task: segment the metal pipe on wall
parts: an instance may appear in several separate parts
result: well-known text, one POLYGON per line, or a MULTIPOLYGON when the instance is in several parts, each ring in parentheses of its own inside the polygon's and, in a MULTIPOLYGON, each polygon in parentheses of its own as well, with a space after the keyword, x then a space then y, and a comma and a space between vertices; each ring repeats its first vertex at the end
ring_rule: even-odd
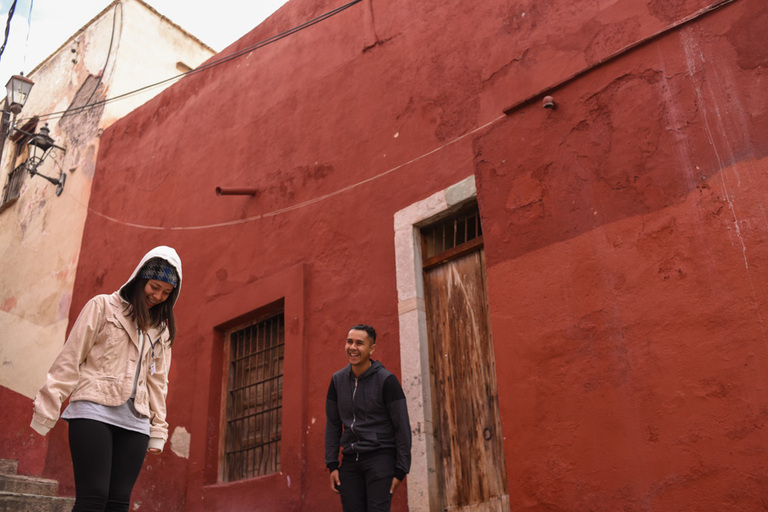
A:
POLYGON ((217 196, 226 195, 246 195, 255 196, 259 191, 255 188, 234 188, 216 187, 216 192, 217 196))

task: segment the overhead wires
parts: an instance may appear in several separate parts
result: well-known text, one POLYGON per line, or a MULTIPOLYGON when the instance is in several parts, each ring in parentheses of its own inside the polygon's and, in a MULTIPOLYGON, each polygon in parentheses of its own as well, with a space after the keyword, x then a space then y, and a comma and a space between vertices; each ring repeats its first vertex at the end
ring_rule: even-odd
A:
MULTIPOLYGON (((369 177, 345 186, 329 193, 289 206, 246 218, 203 225, 185 226, 162 226, 139 224, 115 218, 83 204, 92 214, 99 216, 110 222, 130 227, 147 230, 193 231, 227 227, 245 224, 266 218, 272 217, 309 206, 338 195, 384 177, 435 154, 493 125, 506 117, 502 115, 494 119, 474 128, 451 140, 422 154, 369 177)), ((354 0, 344 5, 327 12, 300 25, 252 45, 210 62, 190 71, 127 93, 83 106, 76 109, 37 116, 41 119, 79 112, 107 103, 121 99, 167 83, 180 78, 207 70, 280 40, 327 19, 362 1, 354 0)))
POLYGON ((165 226, 140 224, 121 220, 87 206, 88 212, 101 217, 110 222, 133 228, 158 231, 196 231, 227 227, 246 224, 266 218, 274 217, 292 211, 307 207, 379 179, 440 152, 445 149, 493 125, 506 118, 503 114, 494 119, 472 129, 441 145, 411 159, 386 170, 323 195, 289 206, 253 216, 234 220, 210 224, 189 226, 165 226))
POLYGON ((34 0, 30 0, 29 13, 27 19, 27 32, 23 57, 22 64, 22 70, 24 70, 26 66, 26 60, 29 48, 29 39, 31 31, 32 16, 34 3, 34 0))
POLYGON ((5 31, 4 40, 0 49, 0 57, 1 59, 6 46, 9 36, 12 19, 16 8, 17 0, 14 0, 11 5, 8 14, 5 31))
MULTIPOLYGON (((113 13, 112 28, 109 46, 107 52, 106 60, 102 68, 102 72, 98 75, 98 80, 93 89, 87 101, 85 102, 84 107, 88 106, 91 100, 96 93, 103 80, 104 76, 107 72, 107 66, 112 53, 115 37, 115 32, 117 28, 117 17, 118 7, 120 8, 121 16, 121 21, 123 10, 122 3, 118 3, 114 5, 113 13)), ((120 34, 122 34, 122 20, 121 22, 120 34)))
POLYGON ((66 115, 74 115, 93 108, 129 97, 180 79, 187 76, 197 74, 225 63, 276 42, 321 22, 338 14, 363 0, 353 0, 348 3, 314 18, 297 26, 242 49, 209 62, 187 72, 139 88, 135 90, 68 110, 35 116, 41 120, 57 119, 66 115))

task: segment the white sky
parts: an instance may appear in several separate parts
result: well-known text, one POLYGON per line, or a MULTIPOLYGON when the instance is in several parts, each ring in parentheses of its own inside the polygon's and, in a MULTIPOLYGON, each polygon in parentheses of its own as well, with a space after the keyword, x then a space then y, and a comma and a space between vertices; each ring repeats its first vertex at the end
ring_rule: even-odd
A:
MULTIPOLYGON (((72 35, 109 4, 113 0, 17 0, 7 43, 0 60, 0 98, 5 96, 5 85, 10 77, 22 71, 26 74, 52 53, 72 35), (30 7, 32 6, 31 23, 28 23, 30 7)), ((222 50, 251 30, 284 4, 288 0, 144 0, 153 8, 217 51, 222 50)), ((9 9, 14 0, 0 0, 0 46, 4 38, 9 9)))

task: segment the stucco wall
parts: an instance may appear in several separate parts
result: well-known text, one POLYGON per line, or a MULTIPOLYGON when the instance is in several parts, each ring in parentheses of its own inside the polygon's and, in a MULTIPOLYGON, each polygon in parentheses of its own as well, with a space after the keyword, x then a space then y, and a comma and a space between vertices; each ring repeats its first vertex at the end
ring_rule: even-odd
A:
MULTIPOLYGON (((45 372, 65 341, 82 234, 87 214, 101 132, 113 122, 160 91, 169 84, 70 116, 60 117, 66 109, 113 97, 178 74, 177 60, 194 67, 211 56, 213 51, 136 0, 128 0, 108 7, 28 75, 35 83, 18 122, 35 115, 59 114, 40 120, 38 128, 47 122, 57 145, 64 147, 67 151, 55 150, 39 171, 55 178, 63 171, 67 176, 62 196, 56 197, 54 186, 39 177, 26 176, 18 200, 0 214, 0 359, 0 399, 3 404, 28 403, 18 413, 23 420, 15 421, 0 439, 0 457, 20 459, 20 471, 39 472, 44 460, 35 455, 35 444, 41 442, 29 428, 30 401, 45 378, 45 372)), ((3 156, 3 185, 12 166, 13 144, 6 140, 3 156)))
MULTIPOLYGON (((55 150, 39 171, 56 178, 63 171, 68 177, 61 197, 54 196, 55 187, 38 177, 26 177, 19 200, 0 215, 0 243, 3 264, 0 273, 0 354, 4 362, 0 375, 0 386, 31 398, 45 377, 45 370, 64 342, 73 285, 101 130, 160 91, 161 87, 64 118, 60 114, 69 108, 114 97, 179 73, 176 67, 178 60, 194 67, 214 53, 140 2, 130 0, 110 6, 28 75, 35 83, 20 119, 57 112, 53 117, 41 119, 38 128, 48 123, 56 143, 67 151, 55 150)), ((4 169, 11 170, 12 144, 7 142, 3 159, 4 169)))
MULTIPOLYGON (((169 451, 146 462, 133 499, 158 509, 195 511, 252 510, 256 499, 264 510, 335 510, 338 504, 323 466, 324 399, 331 373, 345 364, 342 339, 350 326, 364 320, 378 329, 377 357, 399 376, 401 367, 394 216, 474 174, 483 222, 510 498, 514 510, 708 510, 700 496, 727 507, 759 508, 764 472, 760 431, 765 407, 760 392, 767 355, 758 314, 765 301, 759 270, 766 231, 760 199, 765 168, 765 50, 759 0, 737 0, 706 16, 694 16, 713 2, 528 2, 388 2, 369 0, 281 41, 180 82, 104 131, 70 318, 91 295, 119 287, 143 251, 160 243, 176 247, 185 263, 185 284, 177 309, 180 330, 172 367, 169 417, 172 431, 189 433, 189 460, 169 451), (283 472, 237 485, 217 483, 222 339, 220 326, 282 294, 302 304, 291 309, 292 393, 285 396, 283 472), (215 187, 256 187, 256 196, 215 196, 215 187), (558 107, 546 111, 539 104, 543 92, 553 93, 558 107), (749 492, 733 493, 737 476, 750 479, 749 492), (730 333, 745 341, 731 356, 730 333), (670 26, 693 15, 693 22, 676 28, 670 26), (644 39, 648 44, 621 53, 644 39), (710 440, 728 441, 728 450, 710 440)), ((295 0, 224 53, 244 48, 332 9, 336 4, 295 0)), ((396 495, 393 510, 428 510, 406 489, 396 495)), ((45 473, 66 481, 67 475, 49 461, 45 473)))
POLYGON ((768 101, 761 91, 768 81, 764 28, 767 13, 754 2, 739 2, 651 43, 569 85, 550 91, 558 106, 546 111, 539 101, 511 112, 509 118, 476 143, 478 193, 485 230, 491 308, 499 373, 500 393, 511 495, 533 510, 758 510, 764 501, 766 477, 764 422, 767 413, 768 356, 765 331, 767 234, 764 204, 768 166, 768 101))

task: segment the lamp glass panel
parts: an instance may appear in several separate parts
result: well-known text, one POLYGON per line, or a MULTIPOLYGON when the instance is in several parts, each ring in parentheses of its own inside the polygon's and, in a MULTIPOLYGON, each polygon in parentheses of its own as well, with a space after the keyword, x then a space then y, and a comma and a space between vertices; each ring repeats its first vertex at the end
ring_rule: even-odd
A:
POLYGON ((6 86, 7 94, 7 103, 9 106, 14 104, 23 107, 34 84, 34 82, 19 75, 14 75, 9 80, 6 86))

